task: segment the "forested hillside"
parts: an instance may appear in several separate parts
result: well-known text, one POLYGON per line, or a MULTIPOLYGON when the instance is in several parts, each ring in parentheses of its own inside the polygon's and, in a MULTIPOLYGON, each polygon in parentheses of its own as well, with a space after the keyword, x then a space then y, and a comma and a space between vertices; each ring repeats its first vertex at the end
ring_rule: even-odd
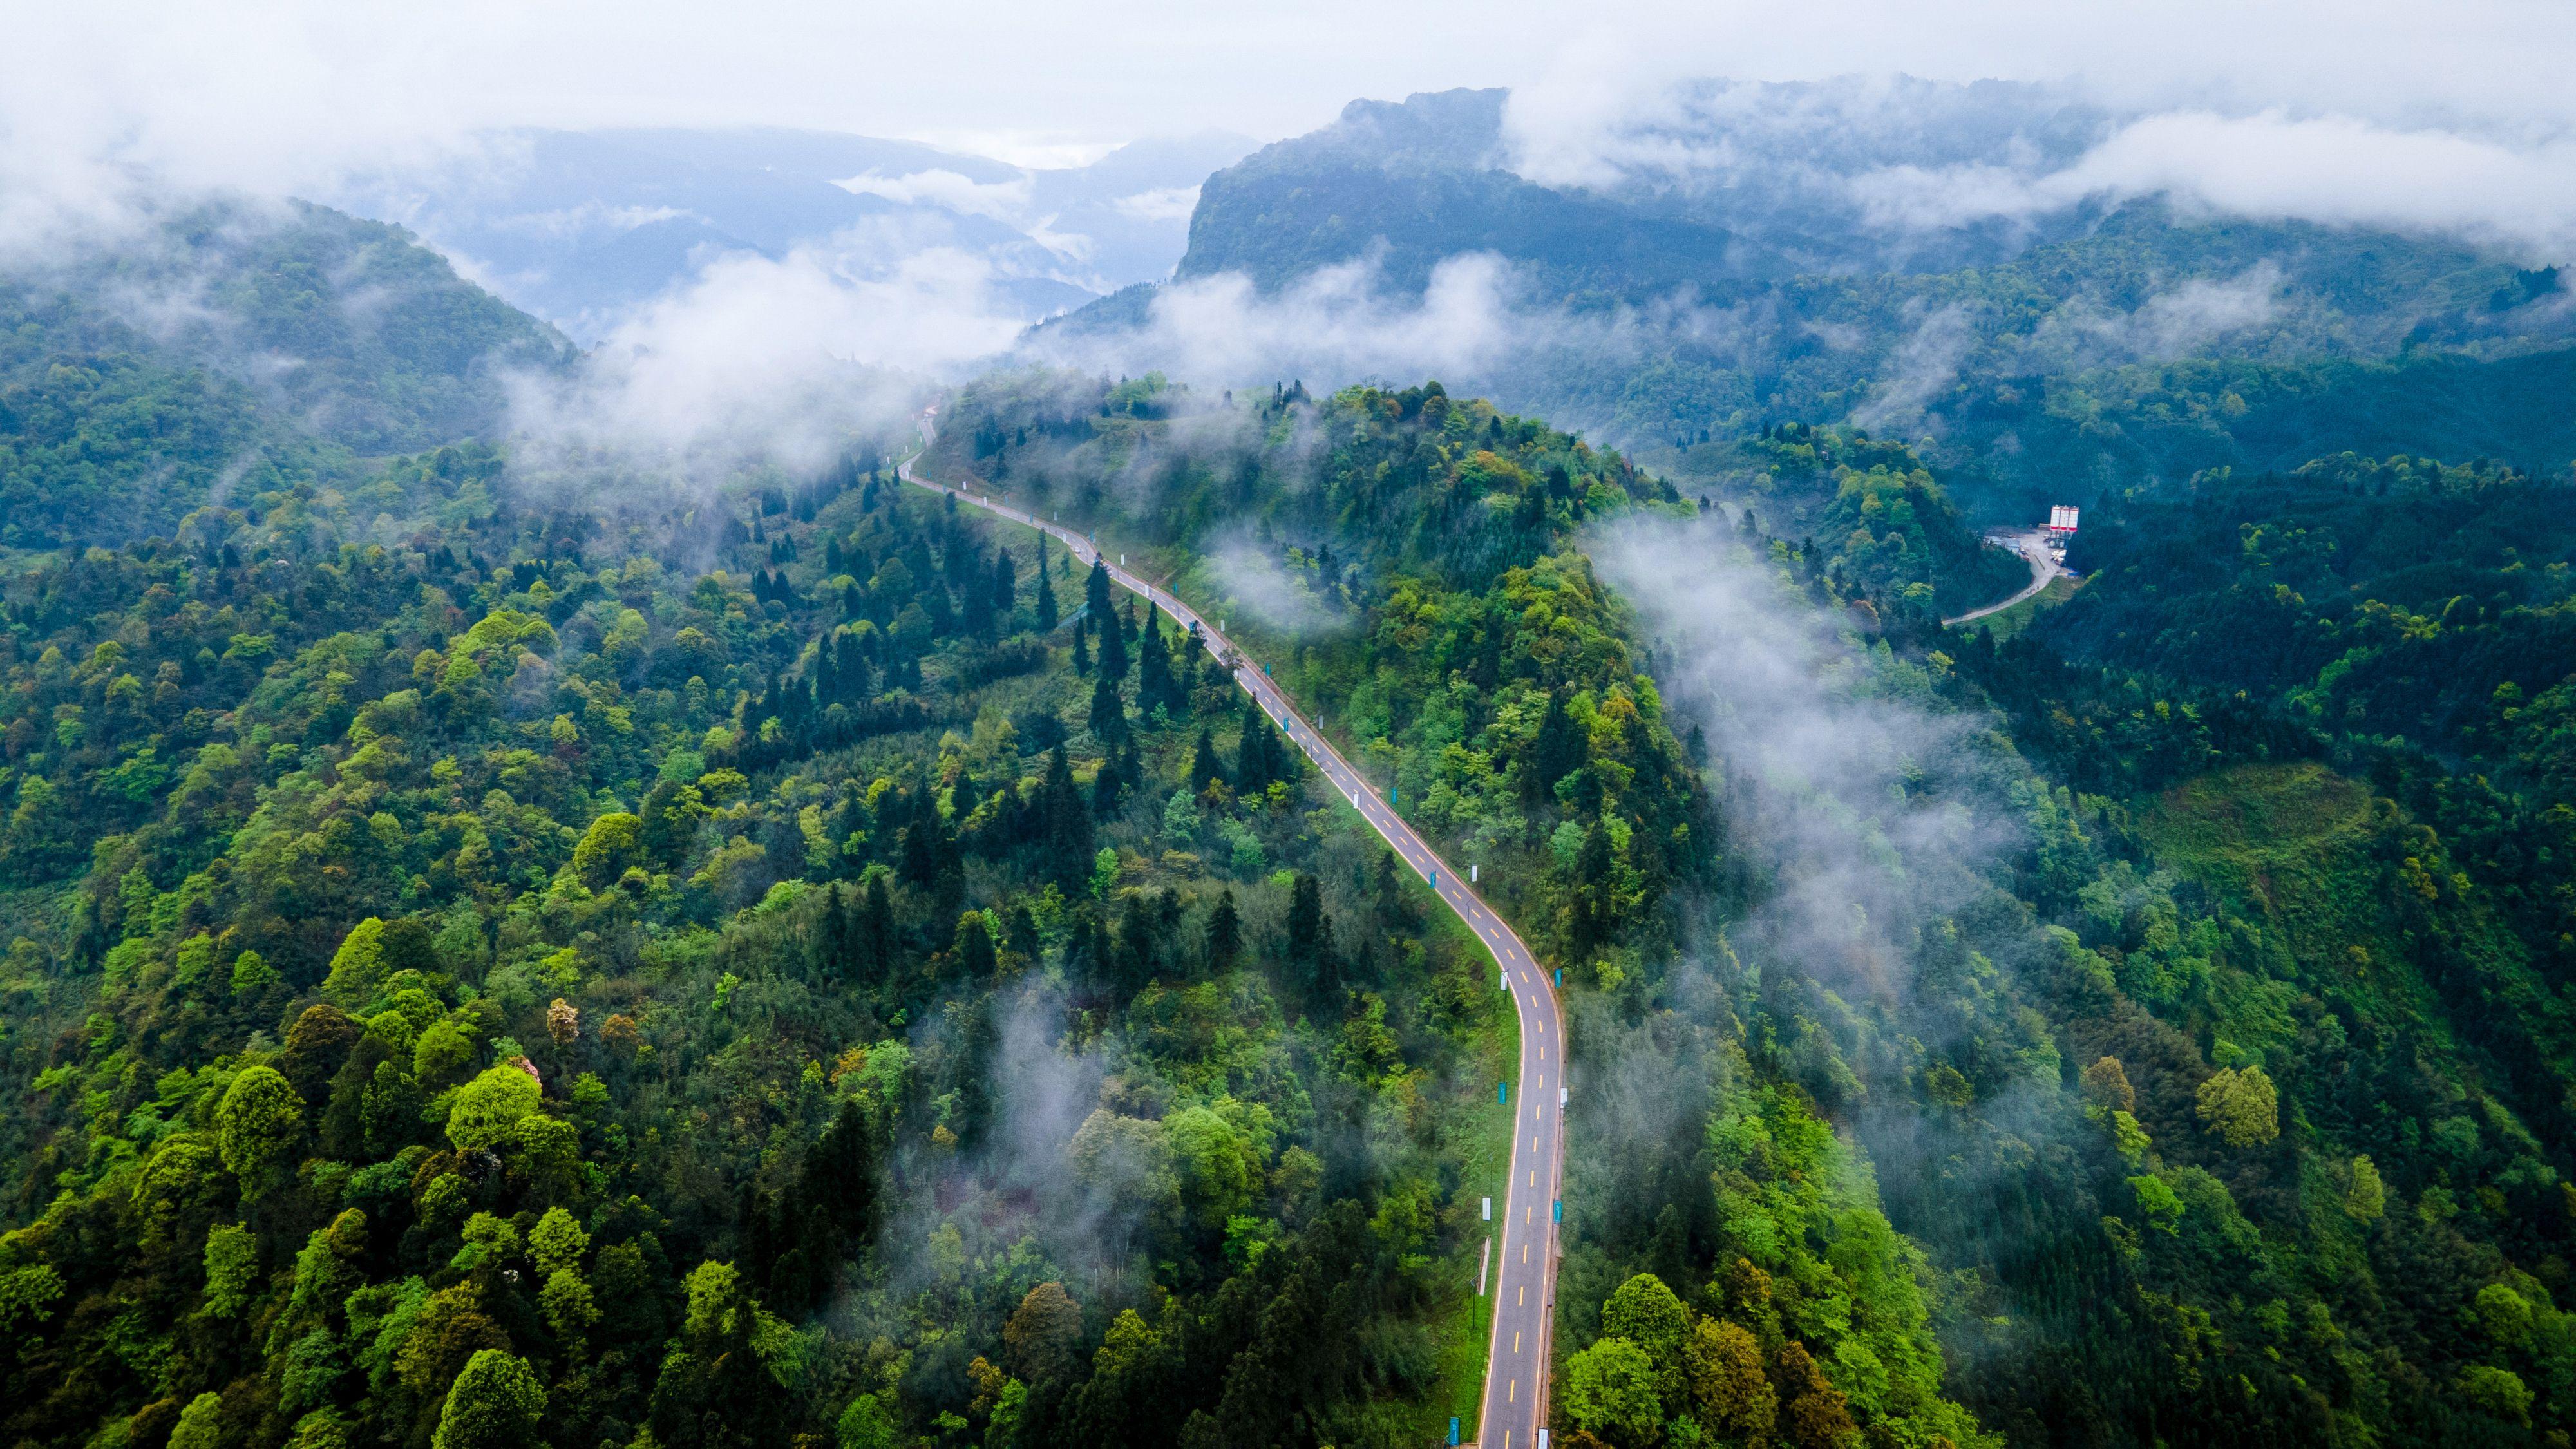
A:
MULTIPOLYGON (((2493 464, 2342 456, 2259 479, 2215 469, 2170 502, 2148 493, 2094 512, 2069 561, 2092 575, 2074 600, 2001 648, 1979 635, 1924 656, 1968 700, 1998 704, 2026 757, 2075 793, 2058 797, 2105 866, 2077 871, 2035 818, 2015 894, 2070 926, 2089 984, 2054 991, 2116 1008, 2073 1039, 2068 1071, 2097 1049, 2121 1060, 2114 1098, 2164 1104, 2168 1127, 2132 1106, 2172 1197, 2135 1183, 2154 1293, 2226 1294, 2197 1350, 2168 1335, 2180 1367, 2207 1350, 2246 1344, 2299 1370, 2268 1432, 2302 1440, 2370 1430, 2402 1442, 2549 1442, 2564 1432, 2570 1353, 2560 1310, 2571 1227, 2569 1085, 2576 1080, 2561 824, 2568 805, 2546 762, 2545 696, 2571 668, 2550 643, 2566 564, 2563 488, 2493 464), (2174 1170, 2177 1130, 2186 1140, 2270 1155, 2269 1166, 2203 1160, 2225 1196, 2174 1170), (2231 1126, 2231 1102, 2262 1108, 2251 1131, 2231 1126), (2278 1282, 2272 1309, 2242 1284, 2278 1282)), ((2096 1382, 2080 1398, 2105 1407, 2118 1396, 2096 1382)))
MULTIPOLYGON (((1483 958, 1191 641, 1040 541, 897 485, 878 438, 820 478, 758 474, 673 511, 521 493, 498 452, 462 445, 265 485, 121 547, 17 552, 0 603, 1 1068, 26 1109, 0 1128, 0 1308, 13 1441, 207 1444, 1417 1445, 1473 1410, 1482 1363, 1478 1200, 1499 1185, 1513 1022, 1483 958)), ((1553 1417, 1563 1444, 2552 1443, 2569 1428, 2570 1037, 2567 771, 2556 764, 2565 489, 2494 460, 2348 457, 2122 495, 2079 538, 2085 589, 2005 645, 1937 621, 2014 585, 1919 451, 1852 426, 1755 428, 1705 499, 1618 454, 1438 386, 1234 394, 1023 372, 966 388, 919 467, 1082 526, 1226 626, 1566 974, 1573 1092, 1553 1417)))
POLYGON ((871 470, 743 494, 680 521, 531 513, 491 501, 492 454, 444 450, 388 474, 423 510, 404 546, 334 545, 327 503, 302 520, 203 509, 173 538, 44 562, 9 588, 8 1065, 27 1111, 8 1130, 9 1433, 14 1439, 336 1443, 909 1443, 923 1433, 990 1443, 1411 1443, 1473 1395, 1482 1347, 1466 1263, 1475 1191, 1493 1191, 1510 1020, 1460 938, 1195 648, 1022 534, 986 531, 871 470))
POLYGON ((373 479, 354 457, 417 451, 501 431, 505 370, 560 366, 569 351, 555 332, 458 278, 445 261, 397 230, 301 203, 217 203, 150 220, 62 265, 0 274, 0 546, 27 547, 172 536, 193 507, 301 485, 355 487, 373 479))
MULTIPOLYGON (((1999 1435, 2010 1443, 2545 1442, 2564 1426, 2567 1046, 2564 977, 2540 888, 2495 867, 2564 853, 2536 834, 2496 851, 2494 787, 2455 760, 2372 735, 2360 710, 2413 708, 2433 679, 2385 653, 2437 635, 2364 599, 2324 606, 2388 642, 2263 694, 2242 692, 2242 661, 2306 632, 2213 610, 2307 605, 2336 554, 2296 540, 2319 510, 2388 563, 2348 571, 2459 626, 2553 599, 2558 530, 2541 522, 2556 493, 2481 466, 2319 464, 2295 482, 2305 505, 2206 478, 2191 527, 2148 512, 2078 562, 2132 557, 2011 648, 1939 630, 1920 603, 1965 530, 1910 451, 1841 430, 1782 428, 1758 440, 1770 490, 1750 508, 1609 507, 1582 455, 1528 455, 1521 424, 1427 389, 1336 397, 1307 420, 1293 391, 1240 414, 1147 381, 1107 389, 999 384, 966 399, 942 460, 1027 500, 1165 541, 1178 588, 1283 659, 1278 675, 1398 787, 1407 816, 1487 875, 1569 966, 1575 1073, 1556 1423, 1609 1444, 1999 1435), (1495 534, 1582 498, 1582 571, 1645 654, 1656 711, 1703 771, 1719 836, 1707 870, 1674 874, 1649 931, 1578 935, 1590 837, 1509 803, 1508 699, 1487 699, 1436 583, 1476 579, 1495 534), (1789 630, 1813 701, 1784 706, 1776 678, 1723 663, 1745 630, 1789 630), (2207 629, 2124 665, 2110 643, 2071 662, 2047 638, 2125 638, 2115 606, 2207 629), (1388 485, 1486 504, 1426 536, 1382 509, 1388 485), (1511 846, 1544 835, 1575 869, 1571 899, 1529 889, 1548 869, 1511 846), (1857 753, 1828 772, 1794 764, 1822 733, 1857 753), (1415 684, 1424 653, 1445 660, 1452 704, 1415 684), (1386 460, 1373 439, 1409 425, 1429 444, 1386 460), (1264 486, 1284 446, 1306 459, 1284 492, 1264 486), (2308 571, 2273 577, 2275 549, 2308 571)), ((1626 814, 1622 757, 1595 757, 1547 793, 1626 814)), ((2516 712, 2562 669, 2515 650, 2516 712)), ((1506 617, 1562 619, 1561 602, 1508 591, 1506 617)), ((1607 863, 1652 837, 1637 814, 1607 863)))

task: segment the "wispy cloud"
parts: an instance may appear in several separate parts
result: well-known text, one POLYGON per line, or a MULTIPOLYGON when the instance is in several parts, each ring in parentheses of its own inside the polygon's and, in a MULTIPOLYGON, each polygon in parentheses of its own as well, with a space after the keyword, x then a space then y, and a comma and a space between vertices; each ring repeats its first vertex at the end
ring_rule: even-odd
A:
POLYGON ((1658 680, 1672 709, 1704 729, 1713 747, 1748 784, 1736 828, 1740 848, 1761 861, 1771 886, 1736 932, 1745 944, 1797 963, 1819 982, 1853 1000, 1903 996, 1908 978, 1903 962, 1919 923, 1956 909, 1986 888, 1979 873, 2012 838, 2011 828, 1985 808, 1967 755, 1981 722, 1914 703, 1905 694, 1908 670, 1846 633, 1839 617, 1816 609, 1712 515, 1680 526, 1665 518, 1621 524, 1595 533, 1586 544, 1603 577, 1632 602, 1655 645, 1658 680))
POLYGON ((572 375, 523 374, 514 380, 512 425, 528 467, 545 472, 602 463, 684 474, 716 473, 753 458, 809 469, 827 462, 854 435, 888 426, 913 406, 930 373, 1000 350, 1020 325, 992 294, 992 270, 979 259, 950 249, 914 253, 888 269, 856 265, 829 247, 798 249, 779 261, 739 253, 716 259, 690 284, 668 293, 617 327, 572 375))
POLYGON ((1003 182, 980 183, 953 170, 935 169, 890 176, 870 172, 833 183, 854 194, 876 196, 905 204, 926 203, 964 214, 1008 220, 1023 220, 1034 188, 1034 178, 1025 174, 1003 182))

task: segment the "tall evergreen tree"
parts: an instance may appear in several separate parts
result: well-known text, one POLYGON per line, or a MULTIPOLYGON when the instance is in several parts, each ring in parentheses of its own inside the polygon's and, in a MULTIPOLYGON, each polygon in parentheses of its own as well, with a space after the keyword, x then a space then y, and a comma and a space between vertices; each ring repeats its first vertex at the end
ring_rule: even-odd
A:
POLYGON ((1248 797, 1266 790, 1271 783, 1295 779, 1294 760, 1277 731, 1259 705, 1247 696, 1244 702, 1234 786, 1239 795, 1248 797))
POLYGON ((1095 815, 1103 820, 1113 817, 1121 807, 1128 792, 1137 783, 1135 759, 1131 747, 1123 741, 1102 763, 1095 777, 1092 802, 1095 815))
POLYGON ((868 979, 881 982, 890 974, 894 965, 897 945, 897 927, 884 875, 881 871, 870 874, 854 936, 860 964, 868 979))
POLYGON ((1069 893, 1077 889, 1090 872, 1095 846, 1092 814, 1081 798, 1061 744, 1050 752, 1048 769, 1041 794, 1040 811, 1043 818, 1044 865, 1052 879, 1069 893))
POLYGON ((1326 945, 1327 919, 1323 909, 1320 882, 1311 874, 1300 872, 1293 878, 1291 900, 1286 919, 1286 955, 1292 964, 1309 969, 1326 945))
POLYGON ((991 982, 997 967, 997 955, 982 911, 969 911, 959 917, 952 944, 954 956, 965 980, 981 984, 991 982))
POLYGON ((1227 778, 1218 754, 1212 732, 1203 725, 1197 738, 1184 783, 1194 794, 1203 791, 1212 783, 1223 781, 1227 778))
POLYGON ((1211 912, 1207 928, 1205 950, 1210 972, 1219 973, 1231 969, 1242 949, 1241 922, 1231 887, 1221 892, 1218 902, 1211 912))
POLYGON ((1112 581, 1104 560, 1096 555, 1094 565, 1085 582, 1085 605, 1094 621, 1106 619, 1110 613, 1112 581))
POLYGON ((827 980, 837 980, 851 975, 859 965, 857 908, 850 899, 847 887, 838 881, 827 887, 824 904, 820 914, 816 965, 827 980))
POLYGON ((1127 737, 1128 727, 1124 702, 1121 696, 1116 676, 1105 666, 1097 676, 1087 718, 1088 725, 1094 735, 1106 742, 1116 742, 1127 737))
POLYGON ((1526 786, 1534 797, 1544 797, 1565 775, 1582 766, 1586 753, 1586 741, 1568 713, 1563 690, 1551 693, 1533 744, 1533 769, 1526 786))
POLYGON ((1137 706, 1140 714, 1149 716, 1156 707, 1163 707, 1167 717, 1178 712, 1178 702, 1173 696, 1173 684, 1168 647, 1158 623, 1153 622, 1154 610, 1150 603, 1146 610, 1148 622, 1142 626, 1139 645, 1137 706))
POLYGON ((1098 662, 1102 676, 1114 680, 1123 680, 1131 663, 1128 641, 1128 628, 1116 610, 1105 610, 1096 615, 1099 643, 1098 662))

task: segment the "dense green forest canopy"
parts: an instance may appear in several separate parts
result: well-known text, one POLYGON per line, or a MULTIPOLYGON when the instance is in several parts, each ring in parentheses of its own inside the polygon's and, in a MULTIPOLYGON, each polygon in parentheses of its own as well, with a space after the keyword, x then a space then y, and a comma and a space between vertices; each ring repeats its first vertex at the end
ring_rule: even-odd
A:
MULTIPOLYGON (((1943 632, 1922 599, 1985 564, 1920 457, 1854 430, 1784 426, 1757 438, 1767 491, 1750 509, 1665 504, 1646 532, 1690 540, 1646 571, 1614 565, 1608 582, 1651 603, 1638 638, 1662 714, 1707 768, 1721 835, 1712 867, 1666 895, 1666 924, 1626 943, 1556 937, 1571 970, 1578 1095, 1561 1331, 1560 1424, 1621 1445, 1790 1431, 1788 1347, 1822 1365, 1855 1424, 1930 1434, 1931 1395, 1945 1393, 2015 1442, 2240 1442, 2250 1421, 2285 1439, 2486 1442, 2550 1426, 2564 1327, 2487 1336, 2485 1313, 2552 1325, 2568 1230, 2564 1114, 2571 1065, 2553 927, 2529 930, 2431 810, 2430 791, 2484 788, 2434 763, 2431 790, 2400 798, 2308 718, 2194 671, 2169 674, 1943 632), (1736 580, 1766 617, 1817 629, 1825 714, 1773 720, 1774 734, 1851 730, 1918 740, 1850 778, 1795 787, 1759 767, 1763 714, 1712 667, 1743 597, 1662 598, 1689 575, 1736 580), (1855 1253, 1881 1201, 1917 1299, 1826 1268, 1777 1225, 1846 1211, 1855 1253), (1832 1170, 1785 1152, 1773 1091, 1844 1127, 1832 1170), (1690 1336, 1617 1328, 1613 1299, 1670 1291, 1690 1336), (1949 1367, 1904 1347, 1908 1324, 1936 1325, 1949 1367), (1799 882, 1822 876, 1852 893, 1818 916, 1799 882), (1801 1198, 1832 1180, 1857 1198, 1801 1198)), ((1256 499, 1255 521, 1216 547, 1169 548, 1174 584, 1285 659, 1278 674, 1401 784, 1407 814, 1464 853, 1501 852, 1515 825, 1480 778, 1496 729, 1379 684, 1438 634, 1387 635, 1388 614, 1437 587, 1482 578, 1481 550, 1534 504, 1495 465, 1582 477, 1580 458, 1521 462, 1515 421, 1429 388, 1344 394, 1313 408, 1286 387, 1244 413, 1148 380, 1114 385, 999 383, 964 400, 941 460, 1028 500, 1181 544, 1256 499), (1378 480, 1401 477, 1433 500, 1481 492, 1487 509, 1426 538, 1379 511, 1378 480), (1436 446, 1390 461, 1365 444, 1408 423, 1436 446)), ((1582 518, 1586 564, 1625 553, 1620 509, 1582 518)), ((2477 488, 2497 467, 2422 465, 2443 492, 2477 488)), ((1558 784, 1579 807, 1613 772, 1558 784)), ((2338 499, 2376 494, 2321 463, 2338 499)), ((1841 1432, 1820 1407, 1806 1419, 1818 1444, 1841 1432)), ((1590 847, 1562 827, 1549 833, 1573 862, 1590 847)))
POLYGON ((1002 1442, 1173 1442, 1389 1440, 1455 1378, 1465 1221, 1509 1015, 1352 816, 1324 810, 1281 740, 1186 639, 1071 573, 1064 555, 940 510, 877 466, 620 533, 484 501, 492 456, 418 459, 422 493, 452 515, 399 546, 328 546, 206 509, 175 539, 72 555, 20 575, 9 597, 19 731, 10 735, 10 1067, 39 1108, 10 1127, 12 1436, 211 1435, 263 1442, 771 1442, 800 1431, 874 1444, 950 1421, 1002 1442))
MULTIPOLYGON (((1485 959, 1189 637, 1041 539, 897 482, 894 437, 859 437, 815 476, 758 470, 670 507, 534 490, 488 445, 493 357, 546 366, 554 341, 380 231, 311 211, 287 223, 177 222, 228 325, 151 330, 80 285, 13 284, 0 640, 0 1068, 21 1111, 0 1124, 0 1414, 11 1442, 170 1446, 1420 1445, 1479 1401, 1478 1205, 1503 1172, 1514 1024, 1485 959), (266 377, 225 365, 240 329, 315 366, 266 377), (396 298, 352 311, 351 275, 396 298)), ((1667 469, 1437 385, 1230 392, 1038 371, 987 376, 951 399, 919 468, 1080 527, 1218 619, 1566 975, 1572 1117, 1551 1421, 1567 1447, 2560 1443, 2575 1426, 2575 1027, 2566 506, 2554 352, 2528 350, 2547 290, 2475 255, 2319 232, 2276 320, 2287 360, 2058 366, 2003 384, 2010 349, 2077 298, 2152 304, 2181 256, 2228 276, 2281 239, 2137 212, 1974 272, 1797 281, 1815 307, 1889 342, 1954 304, 1970 322, 1946 441, 1850 413, 1877 374, 1828 347, 1777 386, 1685 370, 1667 469), (2008 639, 1940 625, 2024 577, 1968 523, 2012 486, 2091 479, 2079 592, 2008 639), (2477 326, 2390 361, 2379 321, 2428 295, 2477 326)))
POLYGON ((357 456, 415 452, 475 437, 498 438, 505 411, 504 373, 562 366, 570 350, 557 333, 458 278, 446 261, 396 229, 302 203, 224 202, 152 218, 65 265, 0 274, 0 545, 30 547, 175 536, 180 520, 200 503, 308 483, 356 487, 372 478, 357 456))

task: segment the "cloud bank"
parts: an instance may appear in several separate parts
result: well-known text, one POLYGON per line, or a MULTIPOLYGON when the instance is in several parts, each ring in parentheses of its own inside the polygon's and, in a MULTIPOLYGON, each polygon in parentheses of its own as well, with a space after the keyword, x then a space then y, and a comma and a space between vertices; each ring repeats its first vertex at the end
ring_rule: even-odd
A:
POLYGON ((1887 167, 1853 178, 1852 188, 1873 223, 1893 228, 1954 226, 1989 218, 2023 219, 2090 200, 2119 201, 2160 194, 2205 211, 2273 221, 2294 220, 2448 235, 2518 253, 2536 262, 2563 260, 2576 248, 2576 140, 2556 139, 2525 145, 2443 129, 2393 130, 2347 116, 2298 118, 2277 109, 2246 117, 2191 110, 2147 117, 2125 125, 2070 165, 2044 171, 1979 164, 1943 168, 1887 167))
POLYGON ((965 253, 932 249, 876 266, 865 249, 800 248, 779 261, 739 253, 714 260, 690 285, 667 294, 620 325, 569 375, 523 373, 513 383, 511 429, 522 441, 522 466, 551 472, 598 464, 715 476, 753 458, 811 471, 834 459, 852 436, 892 427, 918 404, 933 374, 1006 346, 1019 324, 994 303, 989 267, 965 253))

